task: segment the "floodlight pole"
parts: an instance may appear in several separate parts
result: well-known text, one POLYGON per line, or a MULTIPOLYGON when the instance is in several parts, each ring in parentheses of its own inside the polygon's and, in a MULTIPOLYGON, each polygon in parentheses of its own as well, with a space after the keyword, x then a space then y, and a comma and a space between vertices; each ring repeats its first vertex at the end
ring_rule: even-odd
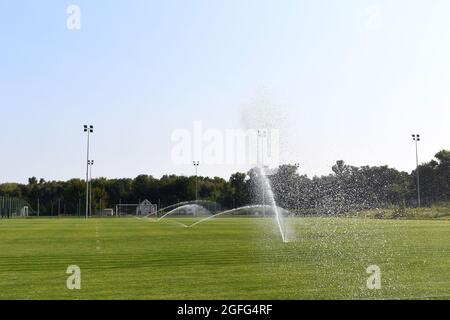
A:
POLYGON ((196 184, 195 190, 196 196, 196 202, 198 202, 198 173, 199 161, 194 161, 193 164, 195 168, 196 184))
MULTIPOLYGON (((256 144, 261 146, 260 155, 261 168, 260 170, 261 175, 265 174, 264 165, 264 159, 265 161, 264 154, 264 140, 267 136, 267 131, 263 130, 258 130, 258 137, 260 141, 260 144, 256 144)), ((262 184, 262 194, 263 210, 263 214, 264 218, 266 216, 265 199, 265 181, 263 181, 262 184)), ((262 178, 263 180, 266 178, 262 178)))
POLYGON ((421 207, 420 188, 420 180, 419 167, 418 148, 418 141, 419 143, 421 139, 420 134, 414 134, 412 135, 414 142, 415 140, 416 154, 416 171, 417 187, 417 191, 418 207, 421 207))
POLYGON ((89 161, 90 143, 90 133, 93 133, 93 126, 91 125, 84 125, 84 130, 87 134, 87 154, 86 173, 86 219, 88 219, 89 215, 89 167, 90 159, 89 161))
POLYGON ((94 160, 90 160, 89 163, 90 168, 89 172, 90 170, 89 176, 90 174, 89 181, 89 209, 91 217, 92 215, 92 168, 94 164, 94 160))

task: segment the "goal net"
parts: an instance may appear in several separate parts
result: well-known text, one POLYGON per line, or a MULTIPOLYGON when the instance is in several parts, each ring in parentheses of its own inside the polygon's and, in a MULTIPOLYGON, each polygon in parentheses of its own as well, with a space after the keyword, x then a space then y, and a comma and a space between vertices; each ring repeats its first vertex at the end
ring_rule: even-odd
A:
POLYGON ((138 204, 117 204, 115 207, 115 215, 119 217, 122 216, 137 216, 141 217, 154 215, 156 214, 158 209, 157 205, 153 204, 147 200, 144 201, 138 204))

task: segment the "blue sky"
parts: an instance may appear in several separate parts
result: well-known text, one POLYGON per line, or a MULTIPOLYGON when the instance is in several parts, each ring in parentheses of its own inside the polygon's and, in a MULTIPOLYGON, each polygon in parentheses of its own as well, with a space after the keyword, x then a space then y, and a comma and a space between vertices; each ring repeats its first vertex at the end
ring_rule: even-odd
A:
MULTIPOLYGON (((417 0, 375 1, 356 0, 270 1, 253 0, 165 1, 30 1, 0 1, 0 181, 24 181, 31 176, 58 179, 83 177, 85 162, 85 138, 81 130, 84 123, 95 124, 92 148, 96 176, 131 177, 144 173, 160 177, 163 173, 192 174, 192 165, 178 166, 171 162, 171 134, 178 128, 191 129, 195 120, 202 120, 205 126, 221 130, 249 126, 243 120, 243 114, 255 115, 252 125, 272 124, 281 130, 281 162, 301 163, 300 172, 310 175, 328 174, 335 160, 342 159, 353 165, 388 165, 406 171, 412 170, 416 162, 411 133, 418 132, 424 136, 419 149, 421 160, 429 160, 439 149, 450 148, 450 22, 448 18, 450 2, 417 0), (68 30, 66 9, 73 3, 81 8, 81 30, 68 30), (376 28, 370 27, 374 7, 378 11, 376 28)), ((200 174, 228 177, 233 171, 249 169, 241 166, 205 165, 200 168, 200 174)))

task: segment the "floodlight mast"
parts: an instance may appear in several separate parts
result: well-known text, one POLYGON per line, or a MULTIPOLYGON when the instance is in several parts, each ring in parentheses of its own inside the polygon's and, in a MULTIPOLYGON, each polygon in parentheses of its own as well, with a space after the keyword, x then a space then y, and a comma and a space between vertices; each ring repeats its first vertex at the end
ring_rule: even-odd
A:
POLYGON ((417 187, 417 191, 418 207, 421 207, 420 188, 420 182, 419 167, 418 148, 418 142, 422 141, 421 140, 420 134, 412 134, 413 140, 415 141, 416 153, 416 171, 417 187))
MULTIPOLYGON (((257 151, 258 156, 256 156, 261 158, 256 160, 259 162, 261 167, 260 170, 260 174, 262 175, 266 174, 264 169, 265 165, 264 148, 265 139, 267 138, 267 131, 265 130, 258 130, 257 133, 258 138, 259 142, 257 140, 257 150, 259 145, 261 149, 261 150, 257 151)), ((266 189, 264 181, 262 184, 262 195, 263 213, 264 218, 266 215, 265 199, 265 195, 266 189)))
POLYGON ((90 216, 92 216, 92 168, 94 164, 94 160, 90 160, 89 163, 90 168, 89 179, 89 206, 90 216))
POLYGON ((91 125, 84 125, 84 130, 87 134, 87 153, 86 172, 86 219, 88 219, 89 215, 89 170, 90 160, 89 156, 90 148, 90 133, 94 133, 93 132, 94 127, 91 125))
POLYGON ((196 197, 196 203, 198 200, 198 168, 200 164, 200 162, 198 161, 193 161, 193 164, 195 168, 196 184, 196 191, 195 189, 196 197))

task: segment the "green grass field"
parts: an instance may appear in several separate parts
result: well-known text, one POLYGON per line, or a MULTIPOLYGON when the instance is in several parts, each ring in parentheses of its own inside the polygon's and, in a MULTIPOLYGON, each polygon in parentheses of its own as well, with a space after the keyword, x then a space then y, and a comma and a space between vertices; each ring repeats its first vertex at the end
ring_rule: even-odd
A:
POLYGON ((411 221, 332 218, 293 218, 289 220, 296 240, 286 244, 281 242, 272 219, 254 218, 217 218, 193 228, 183 228, 170 219, 157 223, 148 219, 92 219, 87 221, 80 219, 50 219, 0 220, 0 299, 390 299, 437 298, 450 299, 450 223, 445 220, 411 221), (382 273, 382 290, 369 290, 366 286, 368 275, 365 269, 370 265, 379 265, 382 273), (68 265, 78 265, 81 269, 82 289, 71 291, 66 288, 68 265))

